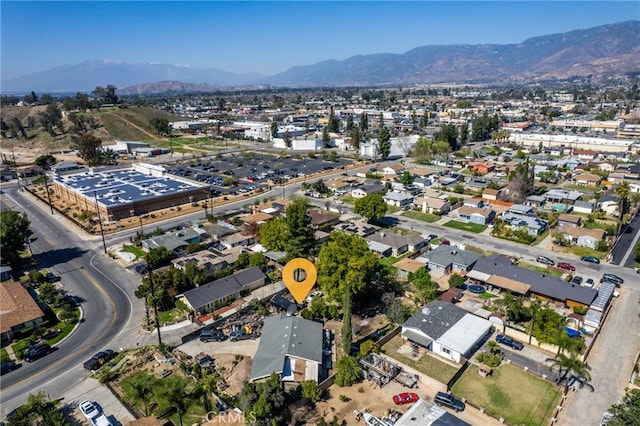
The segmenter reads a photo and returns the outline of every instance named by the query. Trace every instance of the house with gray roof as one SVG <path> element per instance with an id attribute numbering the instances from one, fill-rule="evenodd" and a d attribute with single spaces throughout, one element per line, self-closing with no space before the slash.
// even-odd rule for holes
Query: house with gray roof
<path id="1" fill-rule="evenodd" d="M 320 381 L 323 357 L 322 349 L 323 341 L 323 333 L 322 324 L 295 316 L 288 316 L 279 314 L 265 318 L 259 345 L 253 358 L 250 381 L 255 381 L 267 378 L 273 373 L 279 374 L 283 382 L 298 383 L 308 380 Z"/>
<path id="2" fill-rule="evenodd" d="M 489 321 L 471 314 L 449 302 L 433 301 L 419 311 L 402 324 L 401 334 L 404 339 L 415 343 L 439 356 L 458 363 L 463 362 L 471 357 L 482 345 L 490 334 L 492 326 Z"/>
<path id="3" fill-rule="evenodd" d="M 200 315 L 210 312 L 223 305 L 240 297 L 243 292 L 247 292 L 262 286 L 265 284 L 266 276 L 259 267 L 252 267 L 237 272 L 232 275 L 222 278 L 195 288 L 177 296 L 181 300 L 193 311 Z"/>
<path id="4" fill-rule="evenodd" d="M 432 274 L 439 276 L 452 273 L 465 274 L 474 265 L 476 261 L 483 256 L 478 253 L 462 250 L 453 246 L 441 245 L 423 256 L 427 261 L 427 267 Z"/>
<path id="5" fill-rule="evenodd" d="M 528 216 L 507 212 L 502 215 L 502 221 L 508 225 L 511 228 L 515 230 L 524 230 L 531 235 L 536 236 L 541 234 L 548 228 L 548 223 L 544 220 L 534 216 Z"/>
<path id="6" fill-rule="evenodd" d="M 510 291 L 515 294 L 527 296 L 533 295 L 545 300 L 557 301 L 569 307 L 580 306 L 588 307 L 596 297 L 598 292 L 594 289 L 566 282 L 557 277 L 547 274 L 528 270 L 514 265 L 509 257 L 502 255 L 491 255 L 478 260 L 467 276 L 477 283 L 488 285 Z"/>
<path id="7" fill-rule="evenodd" d="M 388 191 L 383 198 L 386 204 L 393 206 L 400 207 L 409 206 L 413 201 L 414 197 L 411 195 L 406 193 L 395 191 Z"/>
<path id="8" fill-rule="evenodd" d="M 174 251 L 187 246 L 192 243 L 198 243 L 202 241 L 201 233 L 191 228 L 188 228 L 168 233 L 159 236 L 146 239 L 141 242 L 142 247 L 147 250 L 150 250 L 155 248 L 164 247 L 170 251 Z"/>
<path id="9" fill-rule="evenodd" d="M 591 214 L 594 212 L 595 208 L 595 203 L 590 201 L 585 201 L 577 200 L 573 205 L 573 212 L 578 213 L 582 213 Z"/>

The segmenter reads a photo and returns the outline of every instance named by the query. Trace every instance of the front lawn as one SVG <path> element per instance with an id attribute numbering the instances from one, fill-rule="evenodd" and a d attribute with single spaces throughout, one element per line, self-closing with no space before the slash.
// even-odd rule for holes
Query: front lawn
<path id="1" fill-rule="evenodd" d="M 558 404 L 561 396 L 561 390 L 553 384 L 524 371 L 512 365 L 504 364 L 494 369 L 492 375 L 485 378 L 478 375 L 478 367 L 474 365 L 470 366 L 455 384 L 452 390 L 455 395 L 466 398 L 475 405 L 486 409 L 487 413 L 499 418 L 504 418 L 507 424 L 532 426 L 548 425 L 555 408 Z"/>
<path id="2" fill-rule="evenodd" d="M 599 251 L 585 247 L 573 246 L 571 246 L 567 249 L 572 252 L 576 255 L 581 257 L 584 256 L 592 256 L 597 258 L 601 260 L 601 259 L 605 257 L 607 253 Z"/>
<path id="3" fill-rule="evenodd" d="M 517 266 L 525 269 L 544 274 L 560 277 L 563 275 L 563 271 L 556 268 L 548 268 L 544 266 L 529 263 L 525 262 L 517 262 Z"/>
<path id="4" fill-rule="evenodd" d="M 426 222 L 431 223 L 437 222 L 437 221 L 442 217 L 437 215 L 415 211 L 407 211 L 401 214 L 403 215 L 401 216 L 405 216 L 409 218 Z"/>
<path id="5" fill-rule="evenodd" d="M 387 355 L 408 366 L 415 369 L 440 382 L 446 384 L 451 380 L 458 370 L 454 367 L 428 354 L 423 354 L 417 361 L 396 351 L 403 345 L 402 337 L 399 335 L 393 338 L 386 344 L 382 348 L 383 352 Z"/>
<path id="6" fill-rule="evenodd" d="M 465 231 L 476 233 L 481 233 L 487 229 L 487 225 L 482 225 L 474 223 L 468 223 L 452 220 L 450 220 L 444 224 L 444 226 Z"/>
<path id="7" fill-rule="evenodd" d="M 145 256 L 147 254 L 142 249 L 135 246 L 125 246 L 120 250 L 123 252 L 127 252 L 133 254 L 135 257 L 134 261 L 135 260 Z"/>
<path id="8" fill-rule="evenodd" d="M 5 348 L 1 348 L 0 351 L 0 363 L 2 363 L 7 362 L 11 360 Z"/>
<path id="9" fill-rule="evenodd" d="M 183 320 L 187 319 L 187 315 L 181 309 L 177 307 L 167 311 L 158 311 L 159 321 L 161 326 L 167 325 L 174 324 Z"/>

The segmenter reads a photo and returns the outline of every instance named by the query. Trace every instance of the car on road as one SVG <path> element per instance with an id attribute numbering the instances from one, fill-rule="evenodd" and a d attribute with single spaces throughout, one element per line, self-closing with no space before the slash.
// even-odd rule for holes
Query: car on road
<path id="1" fill-rule="evenodd" d="M 499 343 L 503 344 L 517 350 L 521 350 L 525 347 L 522 343 L 515 340 L 512 337 L 501 334 L 497 335 L 495 340 Z"/>
<path id="2" fill-rule="evenodd" d="M 203 330 L 200 334 L 199 339 L 200 341 L 205 342 L 219 341 L 223 341 L 227 339 L 227 336 L 219 331 L 215 330 Z"/>
<path id="3" fill-rule="evenodd" d="M 538 256 L 536 260 L 536 262 L 551 266 L 555 266 L 555 262 L 551 259 L 545 256 Z"/>
<path id="4" fill-rule="evenodd" d="M 61 277 L 56 275 L 51 272 L 47 272 L 46 277 L 47 282 L 51 283 L 55 283 L 56 282 L 61 281 Z"/>
<path id="5" fill-rule="evenodd" d="M 32 362 L 38 359 L 43 357 L 51 352 L 52 348 L 47 344 L 38 344 L 30 349 L 24 359 L 27 362 Z"/>
<path id="6" fill-rule="evenodd" d="M 393 400 L 396 405 L 401 405 L 408 404 L 416 402 L 419 398 L 417 394 L 415 393 L 401 393 L 393 396 Z"/>
<path id="7" fill-rule="evenodd" d="M 21 364 L 17 364 L 15 361 L 11 360 L 10 361 L 4 362 L 0 364 L 0 375 L 2 375 L 11 372 L 11 371 L 15 370 L 21 366 Z"/>
<path id="8" fill-rule="evenodd" d="M 591 263 L 599 264 L 600 262 L 600 261 L 597 257 L 591 256 L 583 256 L 582 255 L 581 260 L 586 262 Z"/>
<path id="9" fill-rule="evenodd" d="M 558 268 L 573 272 L 574 271 L 576 270 L 575 266 L 565 262 L 558 262 L 557 266 Z"/>
<path id="10" fill-rule="evenodd" d="M 344 204 L 344 201 L 340 199 L 336 199 L 334 202 L 336 203 L 334 204 L 340 204 L 338 205 Z"/>
<path id="11" fill-rule="evenodd" d="M 88 400 L 83 400 L 85 401 L 80 402 L 79 406 L 82 413 L 85 417 L 90 422 L 95 418 L 101 415 L 101 413 L 96 404 L 92 401 Z"/>
<path id="12" fill-rule="evenodd" d="M 458 412 L 465 410 L 465 404 L 459 399 L 450 394 L 442 392 L 437 392 L 434 398 L 434 403 L 440 406 L 444 406 L 452 409 Z"/>
<path id="13" fill-rule="evenodd" d="M 104 364 L 110 360 L 115 356 L 115 351 L 108 349 L 107 350 L 96 353 L 93 357 L 88 360 L 84 362 L 83 367 L 88 370 L 92 371 L 96 371 L 101 368 Z"/>
<path id="14" fill-rule="evenodd" d="M 619 285 L 624 283 L 624 280 L 620 277 L 614 274 L 609 273 L 605 273 L 602 277 L 601 282 L 606 281 L 610 281 L 618 284 Z"/>

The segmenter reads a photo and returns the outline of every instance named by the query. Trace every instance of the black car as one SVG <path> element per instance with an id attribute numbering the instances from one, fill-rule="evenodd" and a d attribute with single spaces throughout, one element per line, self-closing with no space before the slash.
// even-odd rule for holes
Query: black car
<path id="1" fill-rule="evenodd" d="M 572 284 L 581 285 L 583 280 L 584 279 L 580 276 L 577 275 L 573 277 L 571 281 Z"/>
<path id="2" fill-rule="evenodd" d="M 114 351 L 107 349 L 107 350 L 96 353 L 92 358 L 88 360 L 83 364 L 84 368 L 91 371 L 95 371 L 102 367 L 105 363 L 112 359 L 115 355 Z"/>
<path id="3" fill-rule="evenodd" d="M 62 280 L 60 276 L 57 276 L 51 272 L 47 272 L 46 277 L 47 282 L 52 283 L 54 283 Z"/>
<path id="4" fill-rule="evenodd" d="M 223 341 L 227 339 L 227 336 L 220 332 L 215 330 L 203 330 L 200 334 L 199 338 L 201 342 Z"/>
<path id="5" fill-rule="evenodd" d="M 51 352 L 51 347 L 47 344 L 38 344 L 30 349 L 24 359 L 27 362 L 32 362 L 42 357 L 43 357 Z"/>
<path id="6" fill-rule="evenodd" d="M 0 366 L 0 375 L 2 375 L 12 371 L 20 367 L 21 365 L 16 363 L 16 362 L 12 360 L 10 361 L 1 363 Z"/>
<path id="7" fill-rule="evenodd" d="M 522 350 L 524 346 L 522 343 L 515 340 L 509 336 L 508 336 L 500 334 L 496 336 L 496 340 L 497 342 L 505 345 L 517 350 Z"/>
<path id="8" fill-rule="evenodd" d="M 606 281 L 610 281 L 616 283 L 619 287 L 619 285 L 624 283 L 624 280 L 620 277 L 614 274 L 608 273 L 604 273 L 601 282 Z"/>
<path id="9" fill-rule="evenodd" d="M 450 394 L 442 392 L 437 392 L 436 397 L 435 395 L 434 402 L 438 405 L 447 407 L 452 409 L 458 412 L 465 410 L 465 404 L 459 399 Z"/>

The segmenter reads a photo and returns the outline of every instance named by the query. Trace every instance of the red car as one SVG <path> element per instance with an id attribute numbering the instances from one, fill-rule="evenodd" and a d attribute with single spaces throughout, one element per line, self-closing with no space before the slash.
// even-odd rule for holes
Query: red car
<path id="1" fill-rule="evenodd" d="M 393 400 L 396 405 L 402 405 L 416 402 L 419 398 L 417 394 L 415 393 L 401 393 L 393 396 Z"/>
<path id="2" fill-rule="evenodd" d="M 559 262 L 557 265 L 558 268 L 573 272 L 574 271 L 577 269 L 572 265 L 565 262 Z"/>

